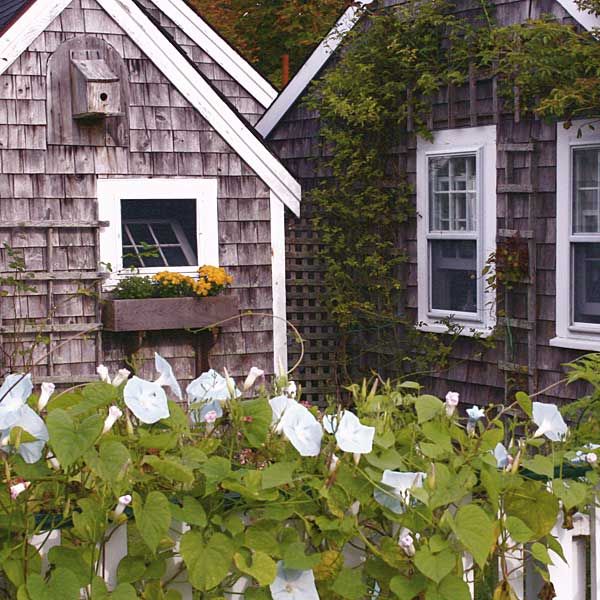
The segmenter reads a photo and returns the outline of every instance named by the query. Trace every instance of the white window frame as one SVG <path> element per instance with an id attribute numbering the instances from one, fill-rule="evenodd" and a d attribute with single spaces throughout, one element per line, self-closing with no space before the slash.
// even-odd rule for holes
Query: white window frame
<path id="1" fill-rule="evenodd" d="M 121 200 L 134 199 L 166 200 L 191 199 L 196 203 L 196 240 L 198 259 L 198 264 L 182 267 L 148 267 L 136 269 L 141 275 L 151 275 L 161 271 L 172 271 L 195 276 L 199 266 L 206 264 L 219 266 L 219 256 L 217 200 L 217 179 L 205 178 L 138 178 L 134 179 L 97 179 L 98 216 L 100 221 L 108 221 L 110 226 L 100 229 L 100 258 L 103 268 L 107 269 L 110 264 L 110 275 L 103 285 L 109 289 L 117 284 L 119 280 L 131 274 L 131 269 L 123 269 Z"/>
<path id="2" fill-rule="evenodd" d="M 583 242 L 588 241 L 600 243 L 600 234 L 573 233 L 572 226 L 573 212 L 572 208 L 573 196 L 573 149 L 589 146 L 600 146 L 600 133 L 585 126 L 590 120 L 573 121 L 569 129 L 565 129 L 563 123 L 557 124 L 556 223 L 556 336 L 550 340 L 550 346 L 583 350 L 600 351 L 600 324 L 574 323 L 573 316 L 571 245 L 574 240 Z"/>
<path id="3" fill-rule="evenodd" d="M 448 327 L 440 321 L 450 318 L 452 322 L 462 328 L 461 336 L 489 336 L 496 325 L 495 290 L 489 289 L 482 273 L 488 257 L 496 248 L 496 125 L 435 131 L 433 142 L 422 138 L 417 139 L 417 176 L 416 180 L 417 204 L 417 239 L 418 329 L 436 333 L 448 333 Z M 430 235 L 429 179 L 428 164 L 431 156 L 475 154 L 476 162 L 478 202 L 476 233 L 440 232 Z M 431 309 L 431 288 L 429 239 L 466 239 L 470 237 L 478 242 L 477 263 L 477 313 L 469 313 Z"/>

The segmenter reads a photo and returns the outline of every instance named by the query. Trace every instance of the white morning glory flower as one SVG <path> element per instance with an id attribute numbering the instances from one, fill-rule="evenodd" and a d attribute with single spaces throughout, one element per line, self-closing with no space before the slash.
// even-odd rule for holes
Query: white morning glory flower
<path id="1" fill-rule="evenodd" d="M 281 420 L 287 409 L 298 404 L 295 400 L 285 395 L 281 395 L 270 399 L 269 401 L 272 411 L 272 426 L 276 427 L 276 432 L 281 434 Z"/>
<path id="2" fill-rule="evenodd" d="M 469 420 L 476 421 L 477 421 L 485 417 L 485 411 L 482 409 L 474 405 L 471 409 L 467 409 L 466 412 L 469 418 Z"/>
<path id="3" fill-rule="evenodd" d="M 455 410 L 459 403 L 460 396 L 458 392 L 449 391 L 446 395 L 445 400 L 445 408 L 447 416 L 450 417 L 454 414 Z"/>
<path id="4" fill-rule="evenodd" d="M 493 452 L 495 458 L 497 463 L 497 467 L 501 469 L 505 469 L 509 467 L 513 461 L 512 457 L 508 452 L 506 448 L 502 443 L 498 443 L 495 448 Z"/>
<path id="5" fill-rule="evenodd" d="M 264 370 L 258 368 L 253 366 L 247 376 L 242 386 L 245 391 L 249 390 L 255 383 L 258 378 L 264 376 Z"/>
<path id="6" fill-rule="evenodd" d="M 223 410 L 220 401 L 216 400 L 213 400 L 203 405 L 199 412 L 199 421 L 207 423 L 213 423 L 219 418 L 223 416 Z"/>
<path id="7" fill-rule="evenodd" d="M 532 409 L 533 421 L 538 427 L 533 437 L 539 437 L 543 435 L 552 441 L 562 441 L 566 436 L 568 431 L 568 427 L 558 409 L 556 405 L 537 402 L 533 402 Z"/>
<path id="8" fill-rule="evenodd" d="M 203 373 L 189 384 L 186 389 L 189 404 L 207 402 L 211 400 L 219 400 L 224 401 L 230 398 L 227 381 L 224 377 L 211 368 L 209 371 Z M 241 396 L 241 392 L 235 389 L 235 397 Z"/>
<path id="9" fill-rule="evenodd" d="M 0 430 L 5 430 L 11 428 L 19 416 L 19 410 L 26 402 L 33 390 L 33 386 L 30 373 L 26 375 L 18 374 L 9 374 L 5 379 L 3 384 L 0 388 Z"/>
<path id="10" fill-rule="evenodd" d="M 4 439 L 10 436 L 11 429 L 15 427 L 19 427 L 37 440 L 26 442 L 20 442 L 17 452 L 23 459 L 26 463 L 31 464 L 38 462 L 41 458 L 43 449 L 49 438 L 48 430 L 45 423 L 37 413 L 27 405 L 24 405 L 14 411 L 14 419 L 11 426 L 2 432 L 0 436 Z"/>
<path id="11" fill-rule="evenodd" d="M 339 447 L 342 451 L 358 454 L 369 454 L 372 450 L 372 445 L 375 433 L 375 428 L 361 424 L 359 418 L 352 412 L 344 410 L 341 417 L 338 422 L 337 416 L 332 416 L 326 415 L 323 419 L 323 425 L 326 432 L 335 434 L 336 440 Z"/>
<path id="12" fill-rule="evenodd" d="M 377 488 L 374 491 L 374 497 L 377 502 L 388 509 L 397 514 L 403 514 L 410 500 L 410 489 L 414 487 L 422 487 L 426 474 L 422 472 L 400 472 L 388 470 L 384 470 L 381 481 L 383 485 L 388 487 L 390 491 L 384 491 Z"/>
<path id="13" fill-rule="evenodd" d="M 320 453 L 321 443 L 323 432 L 321 425 L 309 410 L 305 407 L 297 403 L 286 408 L 280 422 L 279 427 L 285 436 L 302 456 L 316 456 Z"/>
<path id="14" fill-rule="evenodd" d="M 47 382 L 41 383 L 41 392 L 38 401 L 37 409 L 40 413 L 47 405 L 51 397 L 55 390 L 55 384 Z"/>
<path id="15" fill-rule="evenodd" d="M 319 596 L 316 588 L 313 570 L 301 571 L 297 570 L 285 569 L 283 561 L 277 562 L 277 574 L 275 580 L 270 585 L 271 596 L 273 600 L 319 600 Z"/>
<path id="16" fill-rule="evenodd" d="M 166 394 L 161 386 L 157 383 L 144 380 L 134 375 L 127 383 L 124 389 L 124 400 L 126 405 L 138 419 L 140 421 L 147 424 L 152 424 L 162 419 L 168 418 L 170 414 L 168 406 L 168 402 Z"/>
<path id="17" fill-rule="evenodd" d="M 173 393 L 180 401 L 183 398 L 180 386 L 176 379 L 171 365 L 163 358 L 159 354 L 155 352 L 155 367 L 159 374 L 159 378 L 154 383 L 163 386 L 169 387 Z"/>
<path id="18" fill-rule="evenodd" d="M 593 452 L 586 454 L 585 459 L 588 464 L 592 465 L 596 463 L 598 459 L 597 454 Z"/>

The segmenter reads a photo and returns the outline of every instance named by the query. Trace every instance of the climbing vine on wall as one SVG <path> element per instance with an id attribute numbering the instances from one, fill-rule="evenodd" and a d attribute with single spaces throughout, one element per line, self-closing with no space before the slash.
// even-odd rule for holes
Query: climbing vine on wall
<path id="1" fill-rule="evenodd" d="M 450 325 L 448 338 L 435 337 L 435 343 L 428 343 L 414 328 L 414 316 L 405 311 L 410 241 L 408 224 L 414 213 L 414 203 L 406 165 L 411 156 L 401 148 L 415 138 L 406 131 L 429 138 L 431 99 L 448 85 L 459 86 L 467 82 L 470 68 L 482 77 L 497 77 L 500 95 L 512 103 L 516 92 L 521 113 L 534 112 L 545 119 L 569 119 L 597 112 L 600 106 L 600 44 L 592 32 L 582 32 L 547 18 L 510 26 L 496 27 L 492 8 L 482 2 L 477 15 L 464 19 L 447 0 L 411 1 L 397 8 L 375 11 L 349 37 L 336 63 L 313 88 L 306 104 L 320 112 L 323 147 L 327 158 L 321 183 L 310 195 L 315 207 L 314 226 L 324 246 L 320 256 L 326 268 L 324 304 L 340 331 L 339 360 L 342 373 L 356 375 L 363 365 L 396 373 L 425 370 L 433 366 L 446 367 L 458 329 Z"/>

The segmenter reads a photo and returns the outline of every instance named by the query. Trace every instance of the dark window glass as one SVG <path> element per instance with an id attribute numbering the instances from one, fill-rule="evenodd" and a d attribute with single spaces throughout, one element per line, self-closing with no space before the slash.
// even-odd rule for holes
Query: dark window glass
<path id="1" fill-rule="evenodd" d="M 473 240 L 430 240 L 431 272 L 431 309 L 472 313 L 477 313 L 477 279 L 476 275 L 477 265 L 477 242 Z"/>
<path id="2" fill-rule="evenodd" d="M 600 243 L 573 243 L 573 265 L 572 272 L 574 303 L 574 322 L 600 324 Z"/>

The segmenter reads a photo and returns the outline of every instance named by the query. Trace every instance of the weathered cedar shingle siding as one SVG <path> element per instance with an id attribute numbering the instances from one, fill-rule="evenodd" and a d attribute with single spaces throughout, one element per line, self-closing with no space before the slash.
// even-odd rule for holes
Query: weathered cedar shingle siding
<path id="1" fill-rule="evenodd" d="M 331 389 L 335 346 L 334 328 L 320 316 L 319 296 L 323 289 L 323 268 L 317 258 L 319 242 L 310 222 L 314 209 L 310 202 L 310 191 L 327 175 L 324 165 L 326 158 L 319 144 L 320 122 L 318 113 L 307 110 L 302 104 L 306 96 L 305 92 L 269 136 L 271 146 L 289 169 L 302 183 L 304 192 L 301 219 L 287 214 L 287 253 L 288 315 L 306 339 L 306 358 L 300 377 L 307 391 L 316 401 L 322 392 Z M 537 336 L 538 390 L 564 377 L 563 364 L 585 352 L 549 347 L 549 340 L 555 336 L 556 141 L 556 127 L 530 118 L 517 124 L 507 107 L 498 124 L 498 143 L 536 140 L 538 172 L 537 216 L 536 220 L 538 277 L 537 286 Z M 475 348 L 471 339 L 461 338 L 456 346 L 451 368 L 429 382 L 429 389 L 442 396 L 450 389 L 461 392 L 465 403 L 481 403 L 504 400 L 504 373 L 497 367 L 503 356 L 502 344 L 477 359 L 473 358 Z M 454 89 L 454 98 L 450 110 L 446 90 L 433 99 L 433 128 L 438 130 L 472 125 L 487 125 L 495 122 L 492 81 L 477 81 L 475 106 L 471 107 L 468 87 Z M 517 23 L 551 13 L 563 23 L 574 24 L 573 19 L 553 0 L 516 1 L 494 0 L 495 18 L 500 25 Z M 412 219 L 405 233 L 410 259 L 406 274 L 407 286 L 405 299 L 408 316 L 417 317 L 416 221 Z M 405 160 L 409 183 L 416 184 L 416 143 L 414 135 L 407 135 L 399 146 L 406 146 L 406 155 L 395 157 Z M 526 221 L 526 202 L 512 199 L 511 214 L 515 228 Z M 458 14 L 467 19 L 472 18 L 481 8 L 477 0 L 458 2 Z M 551 396 L 560 399 L 574 398 L 582 390 L 577 386 L 561 386 L 552 390 Z M 526 319 L 524 294 L 519 298 L 518 290 L 513 296 L 513 315 Z M 516 157 L 515 166 L 516 181 L 527 181 L 524 159 Z M 526 364 L 526 346 L 516 333 L 516 355 Z M 498 153 L 498 184 L 503 183 L 504 166 Z M 506 227 L 503 222 L 499 197 L 498 228 Z M 401 4 L 396 0 L 387 0 L 386 6 Z"/>
<path id="2" fill-rule="evenodd" d="M 0 298 L 0 323 L 9 329 L 21 326 L 27 318 L 49 319 L 55 329 L 67 329 L 98 321 L 96 297 L 77 294 L 78 287 L 93 284 L 98 267 L 97 230 L 91 226 L 97 219 L 96 177 L 218 177 L 218 209 L 221 263 L 234 277 L 233 293 L 239 297 L 241 309 L 272 312 L 269 189 L 174 87 L 94 0 L 74 0 L 0 78 L 0 225 L 16 221 L 49 220 L 86 223 L 86 227 L 52 230 L 49 248 L 45 229 L 0 228 L 0 240 L 22 251 L 29 271 L 43 278 L 46 271 L 69 271 L 65 278 L 51 283 L 43 279 L 34 282 L 36 289 L 17 305 L 12 298 Z M 46 108 L 46 70 L 49 56 L 66 40 L 81 34 L 98 36 L 113 46 L 126 62 L 130 85 L 130 147 L 65 145 L 47 145 Z M 272 373 L 272 319 L 263 317 L 254 317 L 225 324 L 212 356 L 215 369 L 226 365 L 232 374 L 241 376 L 254 364 Z M 54 376 L 92 377 L 99 360 L 116 367 L 123 359 L 123 336 L 103 334 L 103 352 L 93 336 L 72 342 L 51 356 Z M 155 349 L 171 360 L 176 373 L 184 380 L 194 377 L 194 350 L 191 334 L 168 332 L 149 335 L 142 352 L 147 360 Z M 49 314 L 47 303 L 48 285 L 52 285 L 56 308 Z M 191 42 L 186 47 L 197 56 L 199 63 L 211 64 Z M 34 372 L 42 378 L 49 373 L 48 358 Z M 0 272 L 7 272 L 7 253 L 0 249 Z M 10 351 L 9 336 L 0 334 L 4 351 Z M 54 333 L 54 343 L 72 335 L 61 331 Z M 42 357 L 46 348 L 38 347 L 37 356 Z M 237 88 L 238 99 L 249 100 Z M 148 362 L 142 373 L 152 374 Z"/>

